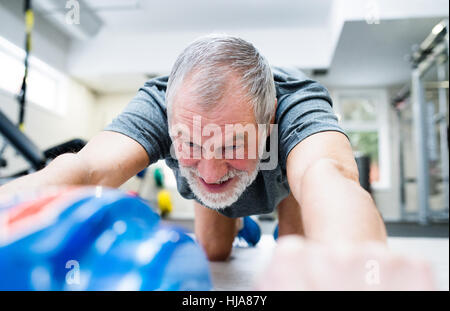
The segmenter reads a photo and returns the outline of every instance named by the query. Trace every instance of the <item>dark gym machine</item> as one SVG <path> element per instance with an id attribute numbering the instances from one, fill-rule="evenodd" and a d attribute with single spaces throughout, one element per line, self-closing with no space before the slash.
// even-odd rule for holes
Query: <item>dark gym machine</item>
<path id="1" fill-rule="evenodd" d="M 8 176 L 3 176 L 0 173 L 0 185 L 15 178 L 43 168 L 51 160 L 64 153 L 73 152 L 77 152 L 83 148 L 86 143 L 83 139 L 74 139 L 45 150 L 42 152 L 24 132 L 24 125 L 26 106 L 26 101 L 27 81 L 29 66 L 28 60 L 31 49 L 31 36 L 34 22 L 34 18 L 31 0 L 24 0 L 24 7 L 26 31 L 25 44 L 25 57 L 24 62 L 25 70 L 21 88 L 17 99 L 20 107 L 18 123 L 16 126 L 0 109 L 0 134 L 3 138 L 2 145 L 0 145 L 0 170 L 8 165 L 7 160 L 2 157 L 7 146 L 10 146 L 26 160 L 30 165 L 29 169 L 23 170 Z"/>

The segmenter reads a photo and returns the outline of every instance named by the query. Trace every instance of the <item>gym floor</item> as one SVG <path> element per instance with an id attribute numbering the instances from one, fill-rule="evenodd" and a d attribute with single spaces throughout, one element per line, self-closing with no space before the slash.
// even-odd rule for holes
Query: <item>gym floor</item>
<path id="1" fill-rule="evenodd" d="M 425 226 L 409 223 L 391 223 L 387 222 L 386 226 L 388 233 L 388 245 L 393 252 L 406 256 L 416 257 L 424 259 L 429 262 L 434 274 L 436 284 L 438 289 L 448 291 L 449 289 L 449 227 L 448 223 L 441 223 Z M 234 248 L 230 257 L 226 262 L 210 262 L 212 277 L 214 286 L 214 290 L 251 290 L 257 276 L 263 271 L 265 266 L 268 264 L 276 244 L 272 235 L 276 223 L 270 220 L 268 221 L 259 221 L 262 231 L 262 236 L 260 241 L 255 248 Z M 167 221 L 184 227 L 192 232 L 193 230 L 193 221 L 187 220 Z"/>

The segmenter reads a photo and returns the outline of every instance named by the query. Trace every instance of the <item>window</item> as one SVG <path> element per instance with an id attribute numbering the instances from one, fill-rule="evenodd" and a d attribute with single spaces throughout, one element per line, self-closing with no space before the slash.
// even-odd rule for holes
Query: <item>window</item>
<path id="1" fill-rule="evenodd" d="M 371 164 L 370 169 L 370 181 L 374 189 L 388 188 L 390 184 L 390 176 L 388 140 L 388 98 L 385 90 L 369 90 L 338 90 L 334 92 L 335 109 L 341 125 L 348 135 L 354 151 L 357 153 L 366 155 L 370 157 Z"/>
<path id="2" fill-rule="evenodd" d="M 376 103 L 373 101 L 366 98 L 352 96 L 343 96 L 339 99 L 341 106 L 341 116 L 343 121 L 351 122 L 354 121 L 358 122 L 363 121 L 376 121 Z"/>
<path id="3" fill-rule="evenodd" d="M 52 112 L 61 115 L 65 114 L 65 102 L 64 98 L 66 81 L 63 75 L 48 65 L 36 58 L 32 56 L 28 59 L 30 68 L 27 80 L 27 101 Z M 22 83 L 24 72 L 24 62 L 25 51 L 6 40 L 0 37 L 0 91 L 5 92 L 11 96 L 19 94 L 20 88 Z"/>
<path id="4" fill-rule="evenodd" d="M 369 156 L 371 163 L 369 177 L 371 185 L 380 181 L 379 166 L 379 154 L 378 141 L 379 139 L 377 131 L 347 131 L 353 150 L 357 153 L 360 153 Z"/>

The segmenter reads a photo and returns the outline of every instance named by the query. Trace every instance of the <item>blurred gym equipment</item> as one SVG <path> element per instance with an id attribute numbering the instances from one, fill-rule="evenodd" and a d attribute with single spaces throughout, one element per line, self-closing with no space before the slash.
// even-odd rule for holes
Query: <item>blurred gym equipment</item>
<path id="1" fill-rule="evenodd" d="M 0 152 L 0 169 L 7 166 L 8 164 L 6 159 L 2 158 L 2 155 L 7 145 L 13 147 L 29 164 L 31 168 L 20 171 L 11 175 L 5 176 L 0 175 L 0 185 L 9 181 L 12 179 L 25 175 L 42 168 L 50 161 L 62 154 L 72 152 L 76 153 L 83 148 L 87 141 L 80 139 L 73 139 L 42 151 L 16 126 L 0 111 L 0 135 L 4 137 L 5 142 Z"/>
<path id="2" fill-rule="evenodd" d="M 400 124 L 400 160 L 400 190 L 402 219 L 407 220 L 414 220 L 421 224 L 426 224 L 432 221 L 449 221 L 449 183 L 448 98 L 448 69 L 449 47 L 448 20 L 444 20 L 435 26 L 427 38 L 417 47 L 410 58 L 412 65 L 412 73 L 411 84 L 406 86 L 392 99 L 392 103 L 396 110 Z M 417 190 L 418 210 L 413 212 L 407 211 L 406 192 L 408 184 L 417 184 Z M 406 177 L 405 161 L 414 156 L 417 170 L 414 178 Z M 430 208 L 430 197 L 442 192 L 442 208 L 437 211 Z M 406 152 L 405 141 L 412 130 L 415 148 L 413 152 Z M 427 81 L 431 79 L 436 79 L 436 81 Z"/>
<path id="3" fill-rule="evenodd" d="M 25 125 L 25 121 L 27 85 L 27 80 L 29 69 L 29 63 L 28 61 L 32 46 L 32 32 L 34 24 L 34 14 L 31 0 L 26 0 L 24 3 L 25 29 L 25 43 L 24 74 L 20 91 L 17 97 L 19 108 L 18 125 L 16 126 L 0 109 L 0 135 L 4 137 L 0 150 L 0 169 L 5 168 L 8 164 L 7 160 L 2 157 L 7 146 L 10 145 L 30 164 L 30 168 L 13 174 L 8 176 L 3 176 L 0 173 L 0 185 L 20 176 L 33 172 L 42 168 L 51 160 L 64 153 L 71 152 L 77 152 L 83 148 L 87 141 L 80 139 L 74 139 L 42 151 L 24 134 Z"/>
<path id="4" fill-rule="evenodd" d="M 164 177 L 164 173 L 162 169 L 163 168 L 156 168 L 153 175 L 155 183 L 156 188 L 159 189 L 157 195 L 157 203 L 158 209 L 162 218 L 167 218 L 168 215 L 172 212 L 173 208 L 172 202 L 171 195 L 169 191 L 165 189 Z"/>
<path id="5" fill-rule="evenodd" d="M 355 156 L 355 160 L 358 168 L 359 176 L 359 180 L 361 187 L 370 193 L 373 191 L 371 191 L 370 174 L 370 157 L 366 155 L 362 154 L 356 154 Z"/>

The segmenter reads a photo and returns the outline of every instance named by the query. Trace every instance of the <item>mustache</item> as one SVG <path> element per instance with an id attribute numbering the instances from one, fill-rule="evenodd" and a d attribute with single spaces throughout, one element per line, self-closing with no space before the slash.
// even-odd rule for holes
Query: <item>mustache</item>
<path id="1" fill-rule="evenodd" d="M 196 167 L 187 167 L 179 164 L 180 173 L 186 180 L 196 198 L 206 206 L 215 209 L 221 209 L 231 205 L 238 200 L 240 196 L 251 183 L 255 180 L 259 170 L 259 163 L 253 172 L 249 173 L 247 171 L 230 168 L 228 171 L 218 182 L 226 180 L 233 177 L 236 177 L 236 182 L 234 188 L 222 193 L 209 193 L 202 188 L 199 178 L 202 178 Z"/>
<path id="2" fill-rule="evenodd" d="M 217 181 L 216 183 L 221 183 L 235 177 L 240 177 L 246 174 L 246 171 L 237 170 L 237 169 L 232 168 L 228 170 L 227 174 L 226 174 Z M 182 168 L 190 172 L 193 176 L 198 177 L 203 179 L 200 173 L 196 167 L 184 167 Z"/>

